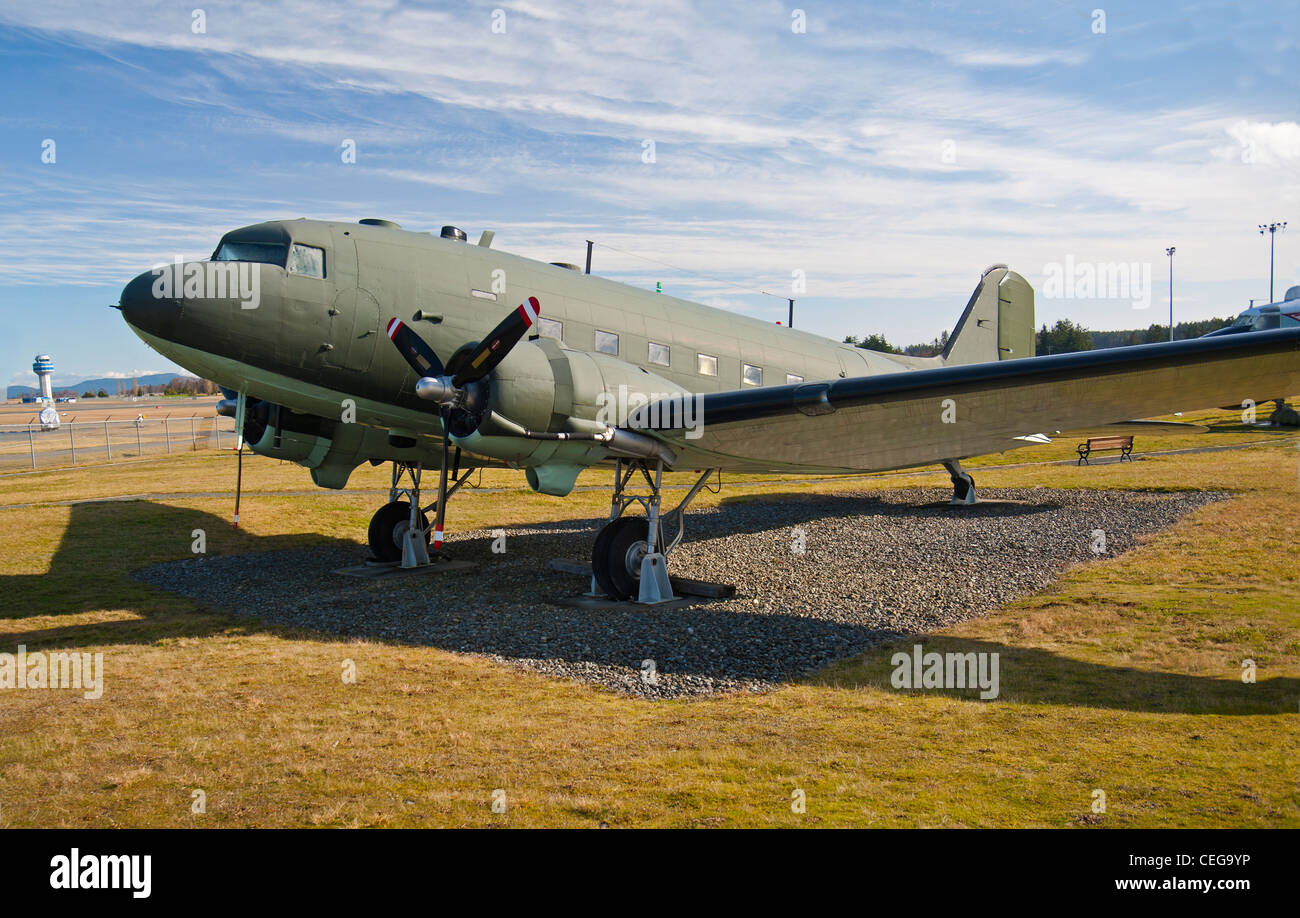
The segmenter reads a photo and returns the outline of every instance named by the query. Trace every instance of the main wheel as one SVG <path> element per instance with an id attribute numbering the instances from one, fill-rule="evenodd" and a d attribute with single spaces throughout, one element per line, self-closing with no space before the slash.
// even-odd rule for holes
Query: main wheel
<path id="1" fill-rule="evenodd" d="M 369 545 L 376 559 L 381 562 L 401 561 L 403 541 L 410 524 L 410 505 L 408 501 L 394 501 L 380 508 L 374 515 L 369 525 L 368 534 Z M 421 512 L 420 517 L 422 527 L 426 535 L 426 544 L 431 532 L 427 517 Z"/>
<path id="2" fill-rule="evenodd" d="M 636 598 L 639 594 L 641 560 L 648 551 L 648 520 L 643 517 L 620 517 L 602 528 L 593 547 L 592 565 L 595 578 L 602 590 L 611 598 L 622 601 Z"/>

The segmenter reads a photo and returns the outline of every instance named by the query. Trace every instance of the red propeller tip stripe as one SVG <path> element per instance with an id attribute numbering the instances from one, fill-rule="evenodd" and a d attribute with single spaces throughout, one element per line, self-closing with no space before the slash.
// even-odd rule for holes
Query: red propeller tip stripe
<path id="1" fill-rule="evenodd" d="M 391 340 L 395 335 L 401 328 L 403 324 L 400 319 L 393 317 L 390 321 L 387 327 L 387 333 Z"/>
<path id="2" fill-rule="evenodd" d="M 526 325 L 531 328 L 540 312 L 540 305 L 536 297 L 530 296 L 527 301 L 519 306 L 518 310 Z"/>

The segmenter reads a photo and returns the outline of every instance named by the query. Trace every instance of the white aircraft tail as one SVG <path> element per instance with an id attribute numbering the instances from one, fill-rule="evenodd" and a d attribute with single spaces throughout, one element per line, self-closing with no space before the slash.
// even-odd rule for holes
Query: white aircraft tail
<path id="1" fill-rule="evenodd" d="M 995 265 L 985 270 L 941 356 L 946 365 L 964 365 L 1035 356 L 1035 339 L 1034 290 L 1021 275 L 1009 270 L 1005 265 Z"/>

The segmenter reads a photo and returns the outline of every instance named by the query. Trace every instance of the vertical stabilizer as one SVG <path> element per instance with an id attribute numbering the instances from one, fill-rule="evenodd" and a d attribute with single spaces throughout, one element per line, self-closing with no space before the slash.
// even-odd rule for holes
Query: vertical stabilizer
<path id="1" fill-rule="evenodd" d="M 1035 348 L 1034 290 L 1022 276 L 1002 265 L 994 265 L 984 272 L 942 355 L 945 364 L 958 365 L 989 362 L 1033 356 Z"/>

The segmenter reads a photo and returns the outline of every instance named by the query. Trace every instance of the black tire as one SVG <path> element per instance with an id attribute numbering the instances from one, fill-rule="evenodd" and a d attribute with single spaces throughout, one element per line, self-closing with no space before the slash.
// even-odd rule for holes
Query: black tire
<path id="1" fill-rule="evenodd" d="M 368 539 L 371 550 L 377 560 L 385 562 L 400 561 L 402 556 L 402 538 L 409 525 L 410 513 L 410 503 L 404 500 L 389 503 L 379 509 L 373 516 L 368 529 Z M 421 512 L 422 525 L 426 533 L 426 542 L 431 533 L 427 517 Z"/>
<path id="2" fill-rule="evenodd" d="M 592 566 L 594 575 L 598 585 L 610 598 L 621 601 L 633 599 L 639 595 L 639 568 L 634 572 L 629 569 L 629 555 L 638 543 L 646 544 L 648 540 L 648 520 L 643 517 L 620 517 L 602 528 L 593 547 Z"/>

